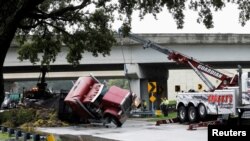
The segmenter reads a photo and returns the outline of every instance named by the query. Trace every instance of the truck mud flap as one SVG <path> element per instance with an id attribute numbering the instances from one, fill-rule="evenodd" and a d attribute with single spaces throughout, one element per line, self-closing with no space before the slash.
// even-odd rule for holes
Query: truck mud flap
<path id="1" fill-rule="evenodd" d="M 171 118 L 173 119 L 160 120 L 156 121 L 156 126 L 160 126 L 160 124 L 164 124 L 175 123 L 179 122 L 178 118 Z"/>

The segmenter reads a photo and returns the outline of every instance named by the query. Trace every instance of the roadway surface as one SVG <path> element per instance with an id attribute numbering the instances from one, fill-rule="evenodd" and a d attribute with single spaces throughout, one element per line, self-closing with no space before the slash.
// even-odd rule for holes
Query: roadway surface
<path id="1" fill-rule="evenodd" d="M 57 137 L 64 136 L 70 136 L 74 135 L 76 137 L 83 138 L 91 136 L 96 137 L 100 137 L 97 140 L 107 139 L 123 141 L 167 141 L 165 140 L 172 141 L 207 141 L 207 127 L 198 128 L 197 130 L 187 131 L 188 125 L 182 125 L 178 123 L 166 124 L 162 124 L 159 126 L 155 126 L 155 122 L 149 122 L 144 119 L 128 119 L 124 124 L 122 128 L 117 128 L 113 125 L 111 125 L 107 128 L 99 125 L 93 125 L 85 126 L 87 125 L 82 125 L 71 127 L 67 127 L 45 128 L 38 128 L 38 130 L 44 132 L 53 134 Z"/>

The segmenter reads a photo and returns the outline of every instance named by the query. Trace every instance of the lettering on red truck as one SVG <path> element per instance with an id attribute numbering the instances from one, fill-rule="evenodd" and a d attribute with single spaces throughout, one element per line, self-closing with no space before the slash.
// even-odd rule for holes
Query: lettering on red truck
<path id="1" fill-rule="evenodd" d="M 218 103 L 219 104 L 224 103 L 228 103 L 228 104 L 232 103 L 233 99 L 233 96 L 231 95 L 218 95 L 212 94 L 208 96 L 208 102 L 211 103 Z"/>

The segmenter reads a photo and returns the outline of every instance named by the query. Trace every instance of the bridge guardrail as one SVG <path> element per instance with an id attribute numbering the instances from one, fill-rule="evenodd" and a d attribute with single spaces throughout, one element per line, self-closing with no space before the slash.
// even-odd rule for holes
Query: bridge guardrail
<path id="1" fill-rule="evenodd" d="M 24 140 L 22 141 L 26 141 L 32 139 L 34 141 L 55 141 L 53 137 L 50 135 L 41 134 L 28 132 L 23 131 L 19 129 L 4 127 L 6 126 L 0 126 L 1 133 L 7 133 L 10 139 L 12 139 L 19 140 L 20 138 Z"/>

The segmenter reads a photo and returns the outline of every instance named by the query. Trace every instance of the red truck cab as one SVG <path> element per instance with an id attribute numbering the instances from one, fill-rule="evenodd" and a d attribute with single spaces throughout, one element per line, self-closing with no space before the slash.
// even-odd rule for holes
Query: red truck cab
<path id="1" fill-rule="evenodd" d="M 94 78 L 92 77 L 80 77 L 75 83 L 64 100 L 66 104 L 70 106 L 73 112 L 80 116 L 81 118 L 90 122 L 102 122 L 104 125 L 113 122 L 117 127 L 121 127 L 126 120 L 131 109 L 132 103 L 133 105 L 134 95 L 130 91 L 114 86 L 108 88 Z"/>

